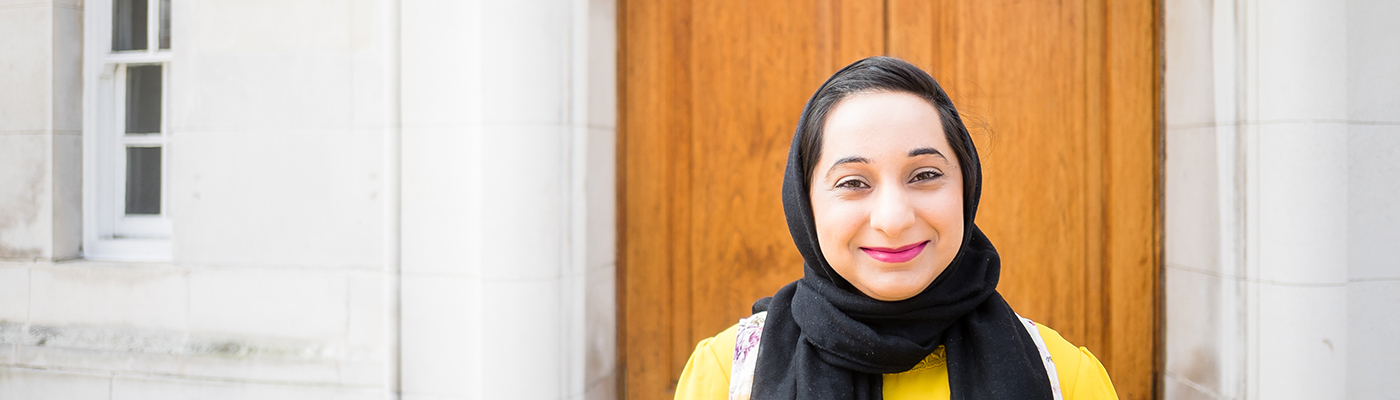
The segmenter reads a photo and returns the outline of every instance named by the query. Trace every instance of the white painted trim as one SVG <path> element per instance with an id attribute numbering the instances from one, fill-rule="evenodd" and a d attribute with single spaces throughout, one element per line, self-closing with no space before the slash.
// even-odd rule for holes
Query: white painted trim
<path id="1" fill-rule="evenodd" d="M 403 313 L 403 214 L 403 110 L 402 47 L 403 43 L 402 12 L 403 5 L 400 0 L 388 0 L 381 3 L 384 17 L 381 25 L 384 30 L 384 56 L 387 60 L 384 87 L 387 99 L 385 113 L 386 127 L 384 137 L 385 148 L 384 165 L 385 175 L 384 190 L 387 195 L 384 207 L 385 228 L 384 241 L 384 258 L 386 274 L 384 297 L 390 311 L 384 334 L 388 344 L 385 376 L 391 400 L 401 399 L 403 391 Z"/>
<path id="2" fill-rule="evenodd" d="M 116 64 L 146 64 L 165 63 L 170 61 L 173 57 L 168 50 L 162 50 L 160 51 L 131 51 L 102 53 L 97 55 L 98 59 L 102 60 L 107 63 Z"/>
<path id="3" fill-rule="evenodd" d="M 146 5 L 147 23 L 146 29 L 147 31 L 147 52 L 153 52 L 159 49 L 159 27 L 160 23 L 159 16 L 160 0 L 148 0 Z"/>
<path id="4" fill-rule="evenodd" d="M 111 52 L 111 0 L 89 0 L 84 9 L 83 172 L 83 256 L 90 259 L 133 261 L 168 261 L 172 259 L 171 224 L 169 216 L 169 163 L 171 150 L 169 141 L 170 69 L 171 54 L 169 50 L 159 50 L 159 0 L 148 3 L 147 49 L 142 51 Z M 162 66 L 162 118 L 160 132 L 153 135 L 128 136 L 123 134 L 126 66 L 135 64 L 157 64 Z M 129 145 L 162 147 L 161 196 L 161 214 L 157 216 L 125 216 L 120 212 L 124 210 L 125 148 Z"/>

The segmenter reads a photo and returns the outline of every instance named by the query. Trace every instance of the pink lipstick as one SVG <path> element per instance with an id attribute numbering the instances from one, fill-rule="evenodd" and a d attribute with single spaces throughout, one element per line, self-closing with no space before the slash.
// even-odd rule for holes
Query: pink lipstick
<path id="1" fill-rule="evenodd" d="M 860 247 L 860 249 L 873 258 L 879 261 L 887 263 L 901 263 L 909 261 L 913 259 L 919 255 L 930 241 L 924 241 L 918 243 L 894 249 L 889 248 L 869 247 Z"/>

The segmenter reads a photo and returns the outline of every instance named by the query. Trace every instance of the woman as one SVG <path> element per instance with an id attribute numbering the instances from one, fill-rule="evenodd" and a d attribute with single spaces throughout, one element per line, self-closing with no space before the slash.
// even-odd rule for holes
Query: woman
<path id="1" fill-rule="evenodd" d="M 980 196 L 980 166 L 973 142 L 948 96 L 928 74 L 903 60 L 873 56 L 839 70 L 812 96 L 803 112 L 790 149 L 782 193 L 788 227 L 805 261 L 804 276 L 754 305 L 754 315 L 718 335 L 700 343 L 683 372 L 675 396 L 682 399 L 1117 399 L 1102 365 L 1087 350 L 1074 347 L 1050 329 L 1019 317 L 995 290 L 999 275 L 999 258 L 993 246 L 973 222 Z"/>

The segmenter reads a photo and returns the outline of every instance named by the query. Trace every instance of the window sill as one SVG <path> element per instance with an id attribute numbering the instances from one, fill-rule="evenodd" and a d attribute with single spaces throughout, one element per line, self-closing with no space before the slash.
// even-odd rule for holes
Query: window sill
<path id="1" fill-rule="evenodd" d="M 104 261 L 172 262 L 172 247 L 170 239 L 98 239 L 85 242 L 83 258 L 90 260 Z"/>

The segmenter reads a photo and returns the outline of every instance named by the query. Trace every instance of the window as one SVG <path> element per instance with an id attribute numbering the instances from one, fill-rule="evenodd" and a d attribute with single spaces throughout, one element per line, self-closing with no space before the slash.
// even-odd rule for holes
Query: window
<path id="1" fill-rule="evenodd" d="M 84 118 L 84 256 L 96 259 L 158 261 L 170 259 L 171 226 L 167 180 L 171 148 L 168 118 L 171 59 L 170 0 L 97 0 L 86 3 Z"/>

